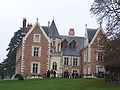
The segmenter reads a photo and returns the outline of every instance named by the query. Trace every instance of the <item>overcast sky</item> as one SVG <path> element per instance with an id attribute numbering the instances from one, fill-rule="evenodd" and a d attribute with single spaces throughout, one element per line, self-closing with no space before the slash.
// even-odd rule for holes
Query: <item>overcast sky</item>
<path id="1" fill-rule="evenodd" d="M 90 14 L 89 10 L 94 0 L 0 0 L 0 39 L 1 42 L 0 47 L 0 63 L 4 59 L 6 58 L 6 54 L 7 54 L 6 50 L 10 41 L 10 40 L 16 31 L 21 27 L 22 27 L 22 22 L 23 18 L 26 18 L 28 23 L 30 23 L 35 24 L 36 20 L 36 18 L 39 18 L 39 21 L 40 25 L 45 26 L 45 25 L 47 26 L 49 20 L 51 22 L 53 19 L 54 18 L 56 25 L 60 34 L 63 35 L 68 35 L 68 32 L 69 28 L 74 28 L 75 30 L 75 35 L 78 36 L 84 36 L 85 29 L 85 25 L 86 23 L 89 28 L 97 28 L 98 26 L 96 22 L 96 19 L 90 15 Z"/>

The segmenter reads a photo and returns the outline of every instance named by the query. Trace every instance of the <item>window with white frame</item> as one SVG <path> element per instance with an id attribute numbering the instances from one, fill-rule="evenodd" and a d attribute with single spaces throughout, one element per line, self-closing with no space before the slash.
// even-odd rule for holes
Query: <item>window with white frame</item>
<path id="1" fill-rule="evenodd" d="M 104 72 L 104 67 L 99 65 L 96 65 L 96 73 L 103 72 Z"/>
<path id="2" fill-rule="evenodd" d="M 97 52 L 97 61 L 102 61 L 103 59 L 103 52 Z"/>
<path id="3" fill-rule="evenodd" d="M 103 42 L 101 38 L 97 38 L 97 46 L 99 47 L 103 47 Z"/>
<path id="4" fill-rule="evenodd" d="M 73 58 L 73 66 L 78 66 L 78 58 Z"/>
<path id="5" fill-rule="evenodd" d="M 34 34 L 34 42 L 40 42 L 41 36 L 40 34 Z"/>
<path id="6" fill-rule="evenodd" d="M 64 65 L 69 65 L 69 59 L 70 58 L 66 57 L 64 59 Z"/>
<path id="7" fill-rule="evenodd" d="M 33 62 L 31 65 L 31 73 L 34 74 L 39 74 L 39 69 L 40 65 L 39 67 L 40 64 L 37 62 Z"/>
<path id="8" fill-rule="evenodd" d="M 32 49 L 32 56 L 39 57 L 40 57 L 41 53 L 41 47 L 39 46 L 33 46 Z"/>

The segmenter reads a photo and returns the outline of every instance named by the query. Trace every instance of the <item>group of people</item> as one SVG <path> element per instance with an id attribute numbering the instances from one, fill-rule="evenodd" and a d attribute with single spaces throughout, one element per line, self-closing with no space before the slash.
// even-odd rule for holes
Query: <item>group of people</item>
<path id="1" fill-rule="evenodd" d="M 70 74 L 68 71 L 64 71 L 64 73 L 62 73 L 61 77 L 68 78 L 79 78 L 79 74 L 76 72 L 75 74 L 74 72 Z M 52 70 L 48 70 L 47 73 L 47 75 L 45 75 L 49 78 L 51 78 L 60 77 L 56 75 L 56 71 Z"/>
<path id="2" fill-rule="evenodd" d="M 71 73 L 71 74 L 67 71 L 65 71 L 63 75 L 64 78 L 79 78 L 79 74 L 76 72 Z"/>
<path id="3" fill-rule="evenodd" d="M 47 72 L 47 77 L 49 78 L 56 77 L 56 72 L 52 70 L 50 71 L 49 69 Z"/>

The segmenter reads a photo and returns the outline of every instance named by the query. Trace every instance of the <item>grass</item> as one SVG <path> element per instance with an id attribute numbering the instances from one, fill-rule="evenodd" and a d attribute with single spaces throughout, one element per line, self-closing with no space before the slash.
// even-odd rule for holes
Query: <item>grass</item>
<path id="1" fill-rule="evenodd" d="M 0 90 L 120 90 L 120 85 L 116 85 L 108 83 L 105 83 L 103 79 L 67 79 L 58 78 L 54 79 L 34 79 L 21 81 L 17 80 L 8 80 L 0 81 Z"/>

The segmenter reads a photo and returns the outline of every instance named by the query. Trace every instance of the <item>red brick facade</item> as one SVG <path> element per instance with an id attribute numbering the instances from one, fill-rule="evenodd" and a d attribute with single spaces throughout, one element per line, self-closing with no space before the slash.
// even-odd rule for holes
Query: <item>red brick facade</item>
<path id="1" fill-rule="evenodd" d="M 98 52 L 100 51 L 103 52 L 103 47 L 102 46 L 98 46 L 97 41 L 98 43 L 97 38 L 103 39 L 101 38 L 103 38 L 103 34 L 101 30 L 96 37 L 94 41 L 91 45 L 91 73 L 97 73 L 96 70 L 96 65 L 99 65 L 99 63 L 97 63 L 97 57 L 96 59 L 97 55 L 96 57 L 97 53 Z M 100 42 L 101 44 L 104 40 L 101 42 Z"/>
<path id="2" fill-rule="evenodd" d="M 49 43 L 48 45 L 48 40 L 45 35 L 43 31 L 42 29 L 41 31 L 41 27 L 37 22 L 34 27 L 35 28 L 31 28 L 23 39 L 24 40 L 22 44 L 22 49 L 21 53 L 24 53 L 21 55 L 22 59 L 21 57 L 21 67 L 18 68 L 21 68 L 21 71 L 18 72 L 24 75 L 22 76 L 30 76 L 35 75 L 31 73 L 32 63 L 33 62 L 39 62 L 40 64 L 39 71 L 40 69 L 40 75 L 45 75 L 45 74 L 48 69 L 48 47 Z M 41 47 L 40 57 L 32 56 L 32 48 L 33 46 L 37 46 Z M 40 36 L 40 42 L 34 42 L 33 38 L 34 36 L 34 34 L 40 34 L 41 38 Z M 20 62 L 20 61 L 17 61 L 20 59 L 16 60 L 16 62 Z M 18 66 L 17 64 L 19 63 L 16 63 L 16 66 Z M 20 48 L 19 50 L 21 50 Z M 17 57 L 19 57 L 18 55 Z M 34 30 L 31 30 L 32 29 Z"/>
<path id="3" fill-rule="evenodd" d="M 88 46 L 84 48 L 81 52 L 81 60 L 82 58 L 81 62 L 82 64 L 81 65 L 82 69 L 81 67 L 82 74 L 93 74 L 98 73 L 97 70 L 97 66 L 101 66 L 98 61 L 97 58 L 98 57 L 97 54 L 99 52 L 104 52 L 104 48 L 102 44 L 105 42 L 104 33 L 102 30 L 98 30 L 95 34 L 93 38 L 92 37 L 92 41 L 88 44 Z M 100 45 L 98 45 L 99 42 Z"/>

